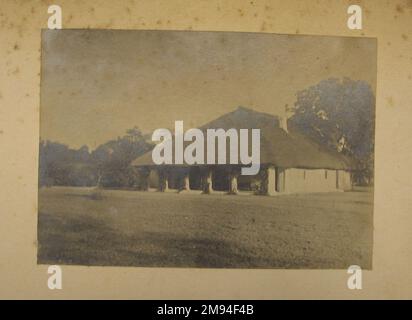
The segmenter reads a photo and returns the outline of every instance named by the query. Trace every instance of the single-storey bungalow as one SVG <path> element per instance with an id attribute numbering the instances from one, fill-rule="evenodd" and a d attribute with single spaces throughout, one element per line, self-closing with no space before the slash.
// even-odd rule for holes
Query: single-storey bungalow
<path id="1" fill-rule="evenodd" d="M 259 112 L 239 106 L 235 111 L 226 114 L 198 128 L 204 132 L 208 129 L 261 129 L 260 152 L 260 170 L 258 174 L 253 176 L 240 175 L 240 165 L 224 164 L 209 165 L 205 164 L 157 165 L 153 162 L 151 151 L 133 160 L 132 166 L 136 168 L 140 175 L 140 190 L 148 190 L 155 188 L 160 191 L 165 191 L 211 193 L 218 191 L 236 194 L 240 192 L 271 195 L 287 193 L 320 192 L 342 191 L 351 189 L 351 159 L 337 152 L 320 145 L 297 130 L 287 127 L 287 120 L 270 114 Z"/>

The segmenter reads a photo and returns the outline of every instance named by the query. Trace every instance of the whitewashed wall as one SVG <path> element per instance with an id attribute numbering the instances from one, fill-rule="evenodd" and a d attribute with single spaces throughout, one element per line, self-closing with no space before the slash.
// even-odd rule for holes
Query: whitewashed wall
<path id="1" fill-rule="evenodd" d="M 320 192 L 327 192 L 350 189 L 351 184 L 350 181 L 350 175 L 348 172 L 342 171 L 322 169 L 303 169 L 289 168 L 291 169 L 279 170 L 278 179 L 279 179 L 278 186 L 280 192 L 291 193 Z"/>

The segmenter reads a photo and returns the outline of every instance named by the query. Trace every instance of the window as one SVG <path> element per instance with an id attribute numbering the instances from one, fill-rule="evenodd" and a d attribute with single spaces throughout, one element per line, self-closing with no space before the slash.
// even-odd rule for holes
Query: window
<path id="1" fill-rule="evenodd" d="M 303 170 L 303 178 L 305 181 L 306 177 L 306 170 Z"/>
<path id="2" fill-rule="evenodd" d="M 328 171 L 326 169 L 325 171 L 325 179 L 327 179 L 328 175 Z"/>

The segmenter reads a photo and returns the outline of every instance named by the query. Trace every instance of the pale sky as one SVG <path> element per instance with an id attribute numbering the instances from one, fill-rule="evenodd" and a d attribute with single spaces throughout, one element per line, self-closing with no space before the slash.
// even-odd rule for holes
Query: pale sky
<path id="1" fill-rule="evenodd" d="M 277 115 L 283 115 L 285 104 L 293 105 L 296 92 L 331 77 L 367 81 L 375 92 L 376 80 L 376 39 L 365 38 L 333 37 L 250 33 L 176 31 L 98 30 L 44 30 L 42 36 L 41 116 L 41 138 L 61 142 L 75 148 L 86 145 L 93 149 L 102 143 L 124 134 L 127 129 L 137 125 L 145 134 L 162 127 L 173 128 L 175 120 L 184 120 L 185 129 L 197 127 L 241 106 Z"/>

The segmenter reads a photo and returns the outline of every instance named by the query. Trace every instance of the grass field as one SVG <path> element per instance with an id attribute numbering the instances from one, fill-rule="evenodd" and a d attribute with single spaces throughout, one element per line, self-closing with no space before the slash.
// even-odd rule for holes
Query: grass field
<path id="1" fill-rule="evenodd" d="M 38 253 L 38 262 L 47 264 L 107 265 L 126 266 L 263 268 L 308 268 L 315 269 L 346 268 L 354 263 L 365 269 L 371 269 L 373 233 L 373 196 L 371 191 L 292 195 L 284 195 L 275 197 L 255 196 L 201 195 L 111 190 L 103 190 L 96 197 L 95 190 L 84 188 L 54 187 L 39 190 Z"/>

